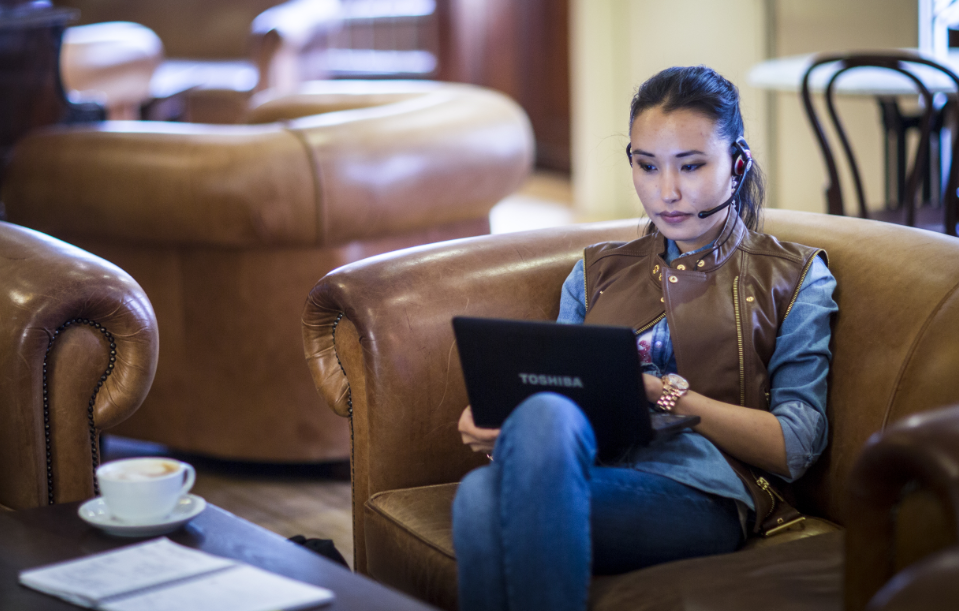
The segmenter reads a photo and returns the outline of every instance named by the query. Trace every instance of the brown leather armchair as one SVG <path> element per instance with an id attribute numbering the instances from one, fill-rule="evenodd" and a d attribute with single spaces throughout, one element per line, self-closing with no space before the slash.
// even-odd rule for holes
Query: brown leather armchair
<path id="1" fill-rule="evenodd" d="M 63 36 L 60 59 L 60 72 L 65 90 L 72 101 L 94 102 L 104 107 L 107 118 L 113 120 L 140 119 L 141 105 L 151 98 L 151 78 L 163 59 L 163 46 L 156 34 L 144 26 L 127 22 L 108 22 L 67 28 Z"/>
<path id="2" fill-rule="evenodd" d="M 255 125 L 224 126 L 146 122 L 108 122 L 93 126 L 51 128 L 28 135 L 16 147 L 0 193 L 10 220 L 58 236 L 122 266 L 142 285 L 155 306 L 164 345 L 153 389 L 136 416 L 115 430 L 121 434 L 162 443 L 181 450 L 234 459 L 301 462 L 345 459 L 349 454 L 348 422 L 332 414 L 318 397 L 302 358 L 299 321 L 304 299 L 319 277 L 341 265 L 383 252 L 438 240 L 488 233 L 489 209 L 519 186 L 531 169 L 534 141 L 524 112 L 503 94 L 471 86 L 424 82 L 369 82 L 325 81 L 312 83 L 297 96 L 262 99 L 250 115 Z"/>
<path id="3" fill-rule="evenodd" d="M 136 80 L 140 79 L 148 59 L 153 62 L 149 95 L 162 99 L 177 95 L 176 109 L 152 112 L 194 122 L 234 123 L 243 112 L 252 93 L 270 88 L 288 92 L 303 82 L 327 77 L 325 53 L 342 22 L 340 0 L 170 0 L 160 3 L 129 0 L 57 0 L 57 6 L 78 9 L 80 27 L 67 29 L 62 66 L 64 83 L 83 91 L 100 91 L 107 96 L 106 107 L 117 109 L 136 100 Z M 151 52 L 150 34 L 163 42 L 159 55 Z M 115 60 L 101 52 L 106 48 L 125 57 Z M 124 84 L 117 82 L 120 71 L 127 73 Z M 134 118 L 127 109 L 126 116 L 115 115 L 110 118 Z M 135 59 L 130 55 L 149 56 Z"/>
<path id="4" fill-rule="evenodd" d="M 98 435 L 131 415 L 139 406 L 150 387 L 156 367 L 158 348 L 157 326 L 151 304 L 135 281 L 116 266 L 56 239 L 22 227 L 0 222 L 0 509 L 23 509 L 55 502 L 72 502 L 94 496 L 94 470 L 98 463 Z"/>
<path id="5" fill-rule="evenodd" d="M 830 444 L 819 462 L 792 488 L 800 509 L 810 516 L 804 529 L 754 541 L 734 554 L 670 563 L 623 575 L 595 579 L 590 596 L 593 609 L 840 609 L 845 582 L 846 608 L 861 610 L 878 588 L 903 567 L 948 546 L 946 560 L 919 574 L 927 577 L 952 561 L 951 579 L 958 577 L 957 518 L 959 514 L 959 409 L 927 415 L 932 408 L 959 402 L 959 292 L 959 242 L 943 235 L 863 220 L 769 209 L 764 230 L 782 239 L 826 248 L 838 283 L 829 404 Z M 467 399 L 449 319 L 455 315 L 551 320 L 557 316 L 561 284 L 586 245 L 607 240 L 631 240 L 642 234 L 637 220 L 461 240 L 398 253 L 335 270 L 315 285 L 302 317 L 305 353 L 321 396 L 351 424 L 356 570 L 448 610 L 457 607 L 455 554 L 451 538 L 450 507 L 460 477 L 487 460 L 461 444 L 456 423 Z M 889 429 L 861 453 L 871 434 Z"/>

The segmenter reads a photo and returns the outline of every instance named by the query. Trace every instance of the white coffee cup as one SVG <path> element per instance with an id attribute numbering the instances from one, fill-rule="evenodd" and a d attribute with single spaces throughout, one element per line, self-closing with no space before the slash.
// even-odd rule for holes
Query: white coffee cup
<path id="1" fill-rule="evenodd" d="M 159 522 L 170 515 L 180 498 L 192 488 L 195 480 L 195 470 L 191 465 L 174 459 L 149 457 L 117 460 L 101 465 L 96 472 L 101 494 L 113 516 L 122 521 L 134 524 L 145 524 Z"/>

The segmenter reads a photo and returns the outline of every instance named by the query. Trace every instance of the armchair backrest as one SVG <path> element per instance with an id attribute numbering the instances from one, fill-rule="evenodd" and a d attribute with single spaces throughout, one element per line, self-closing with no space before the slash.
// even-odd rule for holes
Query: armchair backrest
<path id="1" fill-rule="evenodd" d="M 343 415 L 352 414 L 354 474 L 354 511 L 360 511 L 368 496 L 383 490 L 456 481 L 469 470 L 486 462 L 461 444 L 455 425 L 467 399 L 449 319 L 455 314 L 550 320 L 557 315 L 561 284 L 586 245 L 607 240 L 632 240 L 641 234 L 641 223 L 633 220 L 459 240 L 385 255 L 339 268 L 322 279 L 312 291 L 304 313 L 304 345 L 315 383 L 330 405 Z M 836 296 L 840 309 L 834 324 L 834 354 L 829 400 L 830 444 L 825 454 L 796 487 L 801 509 L 843 523 L 842 488 L 855 456 L 870 434 L 910 414 L 959 401 L 959 344 L 953 340 L 959 327 L 959 241 L 940 234 L 859 219 L 769 209 L 764 230 L 781 239 L 825 248 L 839 285 Z M 363 570 L 362 522 L 355 523 L 357 569 Z"/>
<path id="2" fill-rule="evenodd" d="M 9 220 L 71 240 L 91 236 L 123 242 L 163 244 L 177 243 L 231 247 L 296 246 L 336 246 L 486 218 L 493 205 L 521 185 L 533 162 L 533 139 L 527 116 L 516 103 L 498 92 L 473 86 L 448 83 L 394 83 L 384 88 L 375 83 L 314 83 L 301 93 L 263 103 L 253 116 L 271 115 L 277 121 L 254 125 L 214 125 L 122 120 L 34 131 L 19 142 L 5 171 L 2 196 Z M 323 112 L 343 104 L 354 110 Z M 294 108 L 304 113 L 318 113 L 293 119 Z"/>

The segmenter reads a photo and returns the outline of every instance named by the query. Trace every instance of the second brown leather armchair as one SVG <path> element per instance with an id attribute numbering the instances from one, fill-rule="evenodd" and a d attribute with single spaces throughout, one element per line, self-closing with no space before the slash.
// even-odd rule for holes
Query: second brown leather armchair
<path id="1" fill-rule="evenodd" d="M 136 416 L 116 429 L 118 433 L 216 457 L 265 461 L 317 461 L 345 459 L 349 454 L 349 423 L 333 414 L 317 395 L 302 357 L 299 322 L 302 305 L 315 281 L 333 268 L 379 253 L 433 241 L 487 233 L 489 208 L 519 186 L 532 167 L 532 136 L 526 116 L 516 104 L 501 94 L 472 86 L 424 82 L 368 82 L 328 81 L 313 83 L 298 96 L 264 99 L 250 116 L 256 124 L 231 126 L 114 121 L 92 126 L 49 128 L 26 137 L 16 148 L 3 185 L 2 198 L 11 220 L 58 236 L 122 266 L 142 285 L 155 306 L 163 346 L 153 389 Z"/>

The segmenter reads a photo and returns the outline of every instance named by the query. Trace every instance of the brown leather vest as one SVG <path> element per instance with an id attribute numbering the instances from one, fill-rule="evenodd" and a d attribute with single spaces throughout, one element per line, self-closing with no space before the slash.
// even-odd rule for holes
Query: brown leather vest
<path id="1" fill-rule="evenodd" d="M 775 348 L 777 332 L 790 310 L 803 280 L 816 254 L 826 259 L 825 251 L 797 244 L 781 242 L 771 236 L 748 230 L 737 215 L 730 214 L 713 250 L 678 257 L 670 266 L 663 259 L 666 249 L 664 237 L 658 233 L 627 243 L 603 243 L 585 249 L 586 323 L 632 326 L 639 334 L 666 316 L 679 374 L 688 380 L 693 391 L 723 402 L 768 410 L 770 381 L 767 367 Z"/>

